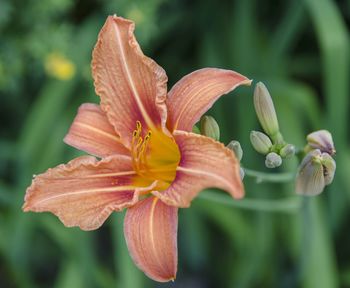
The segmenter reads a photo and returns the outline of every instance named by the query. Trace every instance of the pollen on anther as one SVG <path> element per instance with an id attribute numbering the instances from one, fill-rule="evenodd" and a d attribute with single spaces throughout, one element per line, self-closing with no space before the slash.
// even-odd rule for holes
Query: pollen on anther
<path id="1" fill-rule="evenodd" d="M 150 130 L 145 137 L 144 141 L 148 141 L 150 139 L 152 134 Z"/>

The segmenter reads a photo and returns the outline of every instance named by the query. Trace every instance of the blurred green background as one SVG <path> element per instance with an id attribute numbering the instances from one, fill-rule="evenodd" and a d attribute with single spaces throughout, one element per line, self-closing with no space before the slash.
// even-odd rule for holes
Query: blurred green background
<path id="1" fill-rule="evenodd" d="M 289 287 L 324 288 L 350 287 L 350 210 L 349 81 L 349 37 L 350 1 L 306 0 L 185 1 L 155 0 L 0 0 L 0 276 L 0 287 L 53 287 L 57 288 L 102 287 L 199 287 Z M 97 231 L 83 232 L 76 228 L 66 228 L 51 214 L 22 213 L 21 208 L 25 191 L 33 175 L 76 157 L 80 153 L 61 142 L 81 103 L 99 101 L 94 94 L 90 70 L 91 52 L 106 16 L 114 13 L 137 21 L 136 34 L 145 54 L 155 59 L 169 74 L 169 88 L 184 75 L 196 69 L 209 66 L 232 69 L 267 85 L 274 99 L 283 133 L 287 141 L 303 148 L 306 133 L 323 128 L 329 129 L 333 134 L 337 150 L 337 171 L 334 183 L 321 195 L 303 202 L 293 192 L 293 184 L 258 183 L 252 178 L 245 177 L 246 199 L 241 202 L 228 201 L 224 194 L 217 193 L 213 202 L 205 192 L 193 202 L 191 209 L 181 209 L 179 221 L 179 270 L 175 283 L 158 284 L 146 278 L 132 263 L 127 252 L 122 232 L 123 215 L 116 213 Z M 240 140 L 244 150 L 243 163 L 246 167 L 264 171 L 263 157 L 254 152 L 249 143 L 249 131 L 259 129 L 252 103 L 253 87 L 243 87 L 221 99 L 209 113 L 217 118 L 222 130 L 222 142 L 227 143 L 233 139 Z M 292 160 L 285 162 L 279 172 L 295 171 L 297 163 Z"/>

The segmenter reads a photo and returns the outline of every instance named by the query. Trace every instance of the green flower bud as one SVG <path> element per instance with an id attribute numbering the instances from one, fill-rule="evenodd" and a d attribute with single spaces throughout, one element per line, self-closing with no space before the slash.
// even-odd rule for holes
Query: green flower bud
<path id="1" fill-rule="evenodd" d="M 201 118 L 200 125 L 201 134 L 206 136 L 212 138 L 217 141 L 220 139 L 220 131 L 218 123 L 216 121 L 213 117 L 209 116 L 204 116 Z"/>
<path id="2" fill-rule="evenodd" d="M 265 166 L 268 168 L 275 168 L 281 166 L 282 162 L 282 158 L 277 153 L 273 152 L 272 152 L 268 154 L 267 155 L 265 161 Z"/>
<path id="3" fill-rule="evenodd" d="M 227 146 L 227 148 L 231 149 L 234 153 L 238 160 L 241 161 L 241 160 L 243 156 L 243 151 L 239 142 L 235 140 L 232 140 Z"/>
<path id="4" fill-rule="evenodd" d="M 280 153 L 280 156 L 284 158 L 288 158 L 292 157 L 295 153 L 295 146 L 291 144 L 288 144 L 286 145 L 281 149 L 279 155 Z"/>
<path id="5" fill-rule="evenodd" d="M 192 129 L 192 132 L 196 134 L 201 134 L 200 130 L 195 124 Z"/>
<path id="6" fill-rule="evenodd" d="M 318 148 L 309 152 L 304 158 L 301 163 L 299 167 L 297 176 L 296 181 L 296 193 L 302 195 L 310 196 L 314 196 L 320 194 L 324 190 L 325 186 L 330 184 L 333 180 L 336 168 L 336 164 L 333 158 L 327 153 L 322 153 Z"/>
<path id="7" fill-rule="evenodd" d="M 263 133 L 258 131 L 251 131 L 250 136 L 250 140 L 252 145 L 257 152 L 265 155 L 265 154 L 269 153 L 270 149 L 272 146 L 273 145 L 269 137 Z"/>
<path id="8" fill-rule="evenodd" d="M 322 152 L 326 152 L 330 155 L 334 155 L 336 152 L 333 141 L 332 136 L 330 132 L 326 130 L 319 130 L 312 133 L 311 133 L 307 136 L 308 146 L 312 149 L 318 149 Z"/>
<path id="9" fill-rule="evenodd" d="M 275 137 L 276 134 L 279 134 L 279 126 L 273 102 L 271 97 L 265 85 L 261 82 L 256 84 L 254 95 L 254 104 L 256 113 L 260 123 L 266 133 L 271 137 Z"/>

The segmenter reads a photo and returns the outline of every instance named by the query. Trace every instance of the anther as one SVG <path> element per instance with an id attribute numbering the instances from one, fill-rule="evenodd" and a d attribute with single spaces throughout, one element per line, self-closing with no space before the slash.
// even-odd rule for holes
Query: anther
<path id="1" fill-rule="evenodd" d="M 145 137 L 145 141 L 149 141 L 150 138 L 152 134 L 150 130 Z"/>
<path id="2" fill-rule="evenodd" d="M 142 128 L 141 122 L 140 121 L 136 121 L 136 127 L 137 131 L 141 132 Z"/>
<path id="3" fill-rule="evenodd" d="M 148 143 L 150 139 L 152 134 L 151 131 L 148 131 L 144 138 L 141 136 L 142 132 L 142 125 L 140 121 L 136 121 L 136 128 L 133 132 L 132 137 L 131 149 L 133 157 L 133 164 L 136 170 L 147 169 L 147 159 L 146 155 L 147 153 Z"/>

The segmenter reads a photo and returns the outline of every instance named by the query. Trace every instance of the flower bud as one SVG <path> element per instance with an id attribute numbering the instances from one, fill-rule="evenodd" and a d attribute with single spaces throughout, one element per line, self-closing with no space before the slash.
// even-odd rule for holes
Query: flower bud
<path id="1" fill-rule="evenodd" d="M 235 140 L 232 140 L 227 146 L 227 148 L 231 149 L 234 153 L 238 160 L 241 161 L 241 160 L 243 156 L 243 151 L 239 142 Z"/>
<path id="2" fill-rule="evenodd" d="M 274 168 L 279 167 L 282 163 L 282 158 L 277 153 L 273 152 L 272 152 L 268 154 L 267 155 L 265 161 L 265 166 L 268 168 Z"/>
<path id="3" fill-rule="evenodd" d="M 281 149 L 279 153 L 281 157 L 285 158 L 289 158 L 293 156 L 295 153 L 295 146 L 291 144 L 288 144 L 286 145 Z"/>
<path id="4" fill-rule="evenodd" d="M 192 129 L 192 133 L 198 134 L 202 134 L 200 132 L 200 130 L 195 124 Z"/>
<path id="5" fill-rule="evenodd" d="M 313 149 L 320 149 L 321 152 L 325 152 L 329 154 L 330 155 L 334 155 L 336 151 L 334 145 L 331 133 L 329 131 L 325 130 L 319 130 L 309 134 L 307 137 L 308 145 Z"/>
<path id="6" fill-rule="evenodd" d="M 254 95 L 254 104 L 256 113 L 260 123 L 264 130 L 268 135 L 272 137 L 279 133 L 279 126 L 273 102 L 271 97 L 265 85 L 261 82 L 256 84 Z"/>
<path id="7" fill-rule="evenodd" d="M 272 143 L 269 137 L 263 133 L 258 131 L 251 131 L 250 136 L 250 140 L 252 145 L 257 152 L 265 155 L 265 154 L 269 153 L 271 146 L 272 148 Z"/>
<path id="8" fill-rule="evenodd" d="M 309 196 L 314 196 L 320 194 L 324 190 L 325 186 L 330 184 L 333 180 L 336 168 L 336 164 L 333 158 L 327 153 L 323 153 L 318 149 L 316 149 L 311 151 L 305 156 L 300 165 L 297 176 L 296 181 L 296 193 L 299 194 Z"/>
<path id="9" fill-rule="evenodd" d="M 336 167 L 336 163 L 334 159 L 327 153 L 322 153 L 321 158 L 321 164 L 323 165 L 324 171 L 325 185 L 328 185 L 332 183 L 334 178 Z"/>
<path id="10" fill-rule="evenodd" d="M 219 126 L 215 119 L 213 117 L 209 116 L 203 116 L 200 123 L 201 127 L 201 134 L 214 139 L 214 140 L 218 141 L 220 137 L 220 131 Z"/>
<path id="11" fill-rule="evenodd" d="M 312 196 L 320 194 L 323 190 L 325 186 L 323 171 L 322 165 L 320 160 L 321 152 L 318 148 L 317 150 L 313 150 L 306 155 L 302 161 L 300 166 L 298 172 L 296 179 L 296 193 L 301 195 Z"/>

